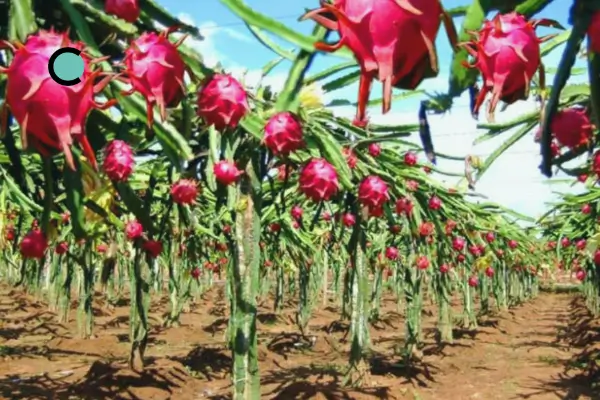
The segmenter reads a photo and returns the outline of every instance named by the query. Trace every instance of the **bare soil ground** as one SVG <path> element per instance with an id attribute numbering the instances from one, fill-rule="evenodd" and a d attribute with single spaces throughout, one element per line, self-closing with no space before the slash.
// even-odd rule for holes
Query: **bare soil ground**
<path id="1" fill-rule="evenodd" d="M 598 381 L 596 360 L 600 349 L 600 320 L 591 318 L 578 295 L 544 293 L 534 300 L 507 313 L 485 319 L 477 332 L 454 331 L 458 340 L 452 345 L 439 347 L 434 340 L 435 316 L 427 312 L 424 316 L 426 339 L 423 362 L 409 371 L 398 366 L 399 357 L 393 353 L 402 343 L 404 326 L 393 299 L 385 299 L 382 305 L 382 320 L 371 329 L 373 350 L 370 381 L 361 389 L 346 389 L 339 386 L 349 354 L 343 323 L 338 325 L 339 311 L 334 307 L 318 307 L 310 323 L 310 331 L 317 339 L 311 348 L 297 348 L 298 330 L 293 323 L 294 303 L 278 316 L 270 312 L 271 302 L 265 303 L 260 312 L 260 366 L 264 399 L 417 399 L 428 400 L 507 399 L 551 400 L 558 399 L 600 399 L 600 392 L 594 392 L 591 382 Z M 109 311 L 98 302 L 96 309 L 95 339 L 78 339 L 75 319 L 66 325 L 57 324 L 55 315 L 47 311 L 46 305 L 19 291 L 3 286 L 0 290 L 0 397 L 6 399 L 191 399 L 227 399 L 230 391 L 228 373 L 231 363 L 230 353 L 225 346 L 226 302 L 220 290 L 213 290 L 182 316 L 182 326 L 166 329 L 156 327 L 152 330 L 148 352 L 149 365 L 143 374 L 128 371 L 126 360 L 128 353 L 128 304 Z M 167 307 L 166 300 L 159 302 L 154 299 L 151 316 L 155 326 Z"/>

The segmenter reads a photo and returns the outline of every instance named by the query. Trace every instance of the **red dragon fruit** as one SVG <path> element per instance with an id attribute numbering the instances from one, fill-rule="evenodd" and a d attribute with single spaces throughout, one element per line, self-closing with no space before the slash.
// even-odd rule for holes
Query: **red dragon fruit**
<path id="1" fill-rule="evenodd" d="M 287 155 L 303 147 L 304 146 L 302 125 L 297 117 L 293 114 L 289 112 L 282 112 L 276 114 L 269 119 L 264 129 L 265 132 L 263 140 L 266 147 L 274 154 L 278 156 Z"/>
<path id="2" fill-rule="evenodd" d="M 126 73 L 133 88 L 128 93 L 138 92 L 146 99 L 147 109 L 147 122 L 149 127 L 153 126 L 154 116 L 153 107 L 157 104 L 162 121 L 166 120 L 166 108 L 177 106 L 184 95 L 184 75 L 186 67 L 177 49 L 185 38 L 185 35 L 175 44 L 171 43 L 166 36 L 175 29 L 169 29 L 157 34 L 153 32 L 143 34 L 132 42 L 130 46 L 125 52 L 125 59 Z"/>
<path id="3" fill-rule="evenodd" d="M 63 241 L 55 245 L 55 253 L 58 255 L 62 255 L 67 253 L 69 249 L 69 245 L 68 242 L 64 241 Z"/>
<path id="4" fill-rule="evenodd" d="M 239 170 L 233 162 L 223 160 L 218 162 L 214 165 L 213 170 L 216 180 L 220 183 L 227 186 L 232 184 L 236 182 L 243 173 L 243 172 Z"/>
<path id="5" fill-rule="evenodd" d="M 316 202 L 327 201 L 338 192 L 339 188 L 338 176 L 334 167 L 324 159 L 312 159 L 304 168 L 300 174 L 299 181 L 300 190 L 309 198 Z"/>
<path id="6" fill-rule="evenodd" d="M 346 45 L 352 51 L 360 67 L 361 73 L 359 85 L 358 106 L 354 124 L 360 126 L 366 125 L 366 109 L 373 78 L 383 82 L 383 113 L 389 112 L 391 105 L 392 87 L 407 89 L 415 89 L 427 75 L 435 75 L 438 69 L 435 42 L 442 18 L 453 45 L 456 40 L 456 34 L 450 17 L 445 13 L 439 0 L 335 0 L 332 4 L 322 1 L 321 8 L 309 11 L 302 19 L 310 18 L 329 29 L 339 31 L 340 41 L 334 44 L 319 42 L 314 45 L 316 49 L 327 52 L 333 52 Z"/>
<path id="7" fill-rule="evenodd" d="M 134 23 L 139 18 L 141 10 L 139 4 L 139 0 L 105 0 L 105 12 L 108 14 L 114 15 L 130 23 Z"/>
<path id="8" fill-rule="evenodd" d="M 143 233 L 143 226 L 137 220 L 128 221 L 125 227 L 125 231 L 126 237 L 130 240 L 135 240 L 142 237 Z"/>
<path id="9" fill-rule="evenodd" d="M 382 207 L 384 203 L 390 199 L 389 191 L 387 183 L 377 176 L 369 176 L 361 182 L 358 191 L 358 199 L 361 204 L 371 209 L 376 209 Z"/>
<path id="10" fill-rule="evenodd" d="M 563 237 L 560 242 L 562 248 L 566 248 L 570 246 L 570 242 L 569 238 L 565 237 Z"/>
<path id="11" fill-rule="evenodd" d="M 25 44 L 8 44 L 14 51 L 14 57 L 9 67 L 0 71 L 7 74 L 6 103 L 21 127 L 23 149 L 27 149 L 29 142 L 43 156 L 49 156 L 57 152 L 63 152 L 68 166 L 75 170 L 73 158 L 70 148 L 74 138 L 82 147 L 83 153 L 95 169 L 97 168 L 95 155 L 85 135 L 85 125 L 87 117 L 93 108 L 106 109 L 115 104 L 115 99 L 102 104 L 96 103 L 93 96 L 103 90 L 113 76 L 106 76 L 96 84 L 97 79 L 103 74 L 100 70 L 92 71 L 91 66 L 96 62 L 83 52 L 80 55 L 84 63 L 84 70 L 80 83 L 70 86 L 64 86 L 54 81 L 48 70 L 49 60 L 58 49 L 68 47 L 84 50 L 82 42 L 71 42 L 67 34 L 41 30 L 34 35 L 29 36 Z"/>
<path id="12" fill-rule="evenodd" d="M 515 12 L 505 14 L 497 14 L 493 20 L 485 22 L 483 28 L 476 34 L 476 40 L 462 44 L 475 59 L 473 65 L 465 64 L 469 67 L 475 67 L 480 70 L 483 78 L 483 85 L 477 97 L 473 112 L 477 114 L 487 94 L 491 92 L 492 97 L 488 110 L 488 120 L 493 121 L 495 109 L 500 100 L 508 104 L 512 104 L 518 100 L 527 98 L 531 80 L 541 64 L 540 49 L 540 43 L 546 39 L 541 39 L 536 36 L 535 29 L 537 25 L 552 26 L 555 22 L 548 20 L 527 21 L 525 17 Z"/>
<path id="13" fill-rule="evenodd" d="M 550 125 L 550 129 L 553 135 L 560 144 L 570 149 L 574 149 L 578 147 L 589 143 L 593 135 L 593 126 L 585 110 L 577 108 L 569 108 L 557 112 Z"/>
<path id="14" fill-rule="evenodd" d="M 599 178 L 600 180 L 600 150 L 598 150 L 593 154 L 592 161 L 591 170 L 596 174 L 597 178 Z"/>
<path id="15" fill-rule="evenodd" d="M 112 181 L 119 182 L 127 181 L 133 172 L 135 163 L 133 151 L 127 143 L 121 140 L 113 140 L 106 146 L 104 155 L 103 169 L 106 174 Z"/>
<path id="16" fill-rule="evenodd" d="M 586 215 L 591 213 L 592 209 L 591 205 L 589 204 L 584 204 L 581 209 L 581 212 Z"/>
<path id="17" fill-rule="evenodd" d="M 393 260 L 397 260 L 399 256 L 399 250 L 395 247 L 391 246 L 387 248 L 386 249 L 385 254 L 386 258 L 393 261 Z"/>
<path id="18" fill-rule="evenodd" d="M 589 27 L 587 32 L 589 37 L 591 51 L 600 54 L 600 10 L 593 13 Z"/>
<path id="19" fill-rule="evenodd" d="M 380 156 L 381 152 L 381 147 L 379 144 L 375 143 L 371 143 L 368 147 L 369 154 L 373 157 L 376 158 Z"/>
<path id="20" fill-rule="evenodd" d="M 460 252 L 464 249 L 466 245 L 466 241 L 464 238 L 460 237 L 454 237 L 452 241 L 452 246 L 455 251 Z"/>
<path id="21" fill-rule="evenodd" d="M 195 202 L 198 196 L 199 192 L 198 186 L 196 182 L 190 179 L 181 179 L 176 182 L 172 184 L 170 191 L 173 201 L 177 204 L 191 204 Z"/>
<path id="22" fill-rule="evenodd" d="M 349 213 L 345 213 L 342 217 L 342 221 L 343 225 L 349 228 L 350 227 L 354 226 L 354 225 L 356 222 L 356 218 L 353 214 Z"/>
<path id="23" fill-rule="evenodd" d="M 213 125 L 218 131 L 223 131 L 227 128 L 236 128 L 240 120 L 245 116 L 249 109 L 247 94 L 243 87 L 236 79 L 229 75 L 221 74 L 215 74 L 207 80 L 204 83 L 198 94 L 198 115 L 203 118 L 207 125 Z"/>
<path id="24" fill-rule="evenodd" d="M 414 206 L 414 205 L 411 200 L 405 197 L 404 198 L 398 199 L 395 204 L 396 213 L 399 215 L 406 214 L 404 215 L 410 216 L 412 213 Z"/>
<path id="25" fill-rule="evenodd" d="M 290 212 L 293 218 L 298 221 L 299 220 L 301 220 L 303 215 L 303 209 L 299 206 L 295 205 L 297 206 L 293 206 Z"/>
<path id="26" fill-rule="evenodd" d="M 409 166 L 413 166 L 416 165 L 417 161 L 417 155 L 413 152 L 406 152 L 404 156 L 404 163 Z"/>
<path id="27" fill-rule="evenodd" d="M 149 240 L 145 242 L 144 241 L 143 247 L 150 255 L 152 258 L 156 258 L 161 254 L 163 250 L 163 243 L 157 240 Z"/>
<path id="28" fill-rule="evenodd" d="M 428 204 L 429 209 L 434 210 L 438 210 L 441 208 L 442 204 L 442 202 L 440 198 L 434 195 L 429 199 Z"/>
<path id="29" fill-rule="evenodd" d="M 20 244 L 20 252 L 23 258 L 28 259 L 39 259 L 43 258 L 44 254 L 48 247 L 48 242 L 44 233 L 37 229 L 33 229 L 28 233 L 24 236 Z"/>
<path id="30" fill-rule="evenodd" d="M 445 263 L 441 265 L 440 265 L 439 269 L 440 273 L 445 274 L 449 272 L 450 268 L 451 267 L 447 264 Z"/>
<path id="31" fill-rule="evenodd" d="M 418 256 L 416 260 L 416 265 L 418 269 L 423 270 L 427 269 L 430 265 L 430 262 L 427 256 Z"/>
<path id="32" fill-rule="evenodd" d="M 474 288 L 478 286 L 479 284 L 479 280 L 477 276 L 470 276 L 467 282 L 469 286 Z"/>

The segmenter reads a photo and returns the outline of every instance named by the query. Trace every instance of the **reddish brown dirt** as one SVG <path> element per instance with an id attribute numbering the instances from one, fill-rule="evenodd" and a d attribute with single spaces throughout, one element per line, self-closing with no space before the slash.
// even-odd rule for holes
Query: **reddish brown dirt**
<path id="1" fill-rule="evenodd" d="M 317 337 L 314 347 L 303 350 L 295 347 L 297 329 L 293 323 L 293 304 L 278 317 L 269 312 L 266 302 L 260 313 L 260 364 L 264 399 L 420 399 L 424 400 L 511 399 L 600 399 L 600 393 L 594 393 L 589 385 L 595 380 L 588 359 L 597 358 L 600 324 L 590 317 L 579 298 L 566 294 L 542 294 L 538 298 L 503 315 L 485 319 L 477 333 L 456 331 L 457 339 L 454 345 L 442 347 L 436 346 L 433 337 L 434 316 L 424 316 L 427 336 L 423 364 L 409 371 L 394 366 L 399 360 L 392 350 L 402 344 L 403 321 L 391 299 L 384 301 L 383 320 L 371 329 L 374 354 L 370 379 L 364 389 L 342 389 L 340 385 L 348 354 L 343 330 L 326 328 L 335 326 L 340 312 L 333 308 L 315 311 L 309 330 Z M 0 287 L 0 395 L 7 399 L 226 399 L 229 393 L 230 352 L 224 347 L 224 336 L 226 308 L 222 295 L 216 289 L 182 316 L 182 327 L 153 330 L 148 351 L 149 364 L 143 375 L 129 371 L 125 361 L 128 354 L 128 305 L 109 311 L 99 306 L 96 310 L 96 339 L 78 340 L 75 320 L 66 325 L 57 324 L 55 315 L 46 311 L 45 305 L 18 291 Z M 157 326 L 165 306 L 163 302 L 153 309 L 152 322 Z"/>

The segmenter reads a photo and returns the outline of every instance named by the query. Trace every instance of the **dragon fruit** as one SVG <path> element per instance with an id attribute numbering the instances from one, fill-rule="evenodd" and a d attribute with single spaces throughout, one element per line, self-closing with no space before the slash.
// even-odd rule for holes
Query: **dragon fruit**
<path id="1" fill-rule="evenodd" d="M 62 255 L 67 253 L 69 249 L 69 245 L 68 242 L 64 241 L 63 241 L 55 245 L 55 253 L 58 255 Z"/>
<path id="2" fill-rule="evenodd" d="M 309 198 L 316 202 L 324 201 L 328 200 L 337 193 L 339 189 L 339 185 L 337 173 L 334 167 L 324 159 L 312 159 L 304 168 L 301 173 L 299 179 L 299 186 L 301 191 Z"/>
<path id="3" fill-rule="evenodd" d="M 108 14 L 114 15 L 130 23 L 136 22 L 140 15 L 141 10 L 139 4 L 139 0 L 105 0 L 105 12 Z"/>
<path id="4" fill-rule="evenodd" d="M 413 166 L 416 165 L 417 161 L 417 155 L 413 152 L 406 152 L 404 156 L 404 163 L 409 166 Z"/>
<path id="5" fill-rule="evenodd" d="M 473 112 L 477 114 L 487 94 L 491 92 L 492 97 L 488 110 L 488 120 L 493 121 L 495 109 L 500 100 L 508 104 L 512 104 L 518 100 L 527 98 L 531 81 L 535 73 L 541 67 L 540 43 L 547 38 L 537 38 L 535 31 L 536 25 L 551 26 L 556 23 L 549 20 L 535 20 L 527 21 L 525 17 L 515 12 L 506 14 L 497 14 L 493 20 L 485 22 L 483 27 L 476 35 L 476 39 L 462 45 L 475 59 L 473 64 L 464 63 L 467 67 L 480 69 L 484 82 L 475 102 Z"/>
<path id="6" fill-rule="evenodd" d="M 303 214 L 303 210 L 300 206 L 294 205 L 296 206 L 293 206 L 290 212 L 293 218 L 297 221 L 302 219 Z"/>
<path id="7" fill-rule="evenodd" d="M 186 67 L 177 48 L 184 40 L 185 36 L 174 44 L 169 41 L 167 37 L 174 29 L 168 29 L 158 34 L 152 32 L 143 34 L 132 42 L 125 52 L 124 62 L 126 67 L 125 71 L 132 88 L 128 93 L 138 92 L 146 99 L 147 111 L 147 125 L 152 128 L 154 118 L 153 106 L 157 104 L 162 121 L 166 120 L 166 108 L 177 106 L 184 95 L 184 75 Z"/>
<path id="8" fill-rule="evenodd" d="M 416 267 L 421 270 L 425 270 L 426 269 L 430 266 L 430 262 L 427 256 L 418 256 L 416 260 Z"/>
<path id="9" fill-rule="evenodd" d="M 356 218 L 353 214 L 349 213 L 345 213 L 342 217 L 342 222 L 345 227 L 353 227 L 356 222 Z"/>
<path id="10" fill-rule="evenodd" d="M 20 252 L 23 258 L 28 259 L 42 259 L 48 247 L 48 242 L 44 233 L 37 229 L 33 229 L 24 236 L 20 244 Z"/>
<path id="11" fill-rule="evenodd" d="M 289 112 L 282 112 L 276 114 L 269 119 L 264 129 L 265 132 L 263 141 L 266 147 L 274 154 L 278 156 L 287 155 L 303 147 L 304 143 L 303 138 L 303 132 L 301 123 L 295 115 Z"/>
<path id="12" fill-rule="evenodd" d="M 132 240 L 132 241 L 141 238 L 143 234 L 143 226 L 137 220 L 128 221 L 125 227 L 125 232 L 127 239 Z"/>
<path id="13" fill-rule="evenodd" d="M 377 209 L 382 207 L 384 203 L 390 199 L 389 191 L 387 183 L 377 176 L 369 176 L 361 182 L 358 191 L 358 199 L 361 204 L 371 209 Z"/>
<path id="14" fill-rule="evenodd" d="M 593 13 L 589 28 L 587 33 L 588 33 L 591 51 L 596 53 L 600 53 L 600 10 Z"/>
<path id="15" fill-rule="evenodd" d="M 106 147 L 103 165 L 103 169 L 106 174 L 112 181 L 119 182 L 127 181 L 133 172 L 135 163 L 134 154 L 129 144 L 121 140 L 112 140 Z"/>
<path id="16" fill-rule="evenodd" d="M 243 173 L 243 172 L 238 169 L 235 164 L 229 161 L 223 160 L 218 162 L 214 165 L 213 170 L 216 180 L 220 183 L 224 185 L 228 186 L 236 182 Z"/>
<path id="17" fill-rule="evenodd" d="M 375 143 L 371 143 L 368 147 L 369 154 L 373 157 L 376 158 L 381 154 L 381 147 L 379 144 Z"/>
<path id="18" fill-rule="evenodd" d="M 574 149 L 580 146 L 588 144 L 591 140 L 593 135 L 593 126 L 585 110 L 577 108 L 569 108 L 557 112 L 552 119 L 550 126 L 551 133 L 561 145 L 570 149 Z"/>
<path id="19" fill-rule="evenodd" d="M 204 82 L 202 87 L 199 91 L 197 104 L 198 108 L 197 113 L 204 120 L 207 125 L 213 125 L 218 131 L 223 131 L 227 128 L 236 128 L 240 120 L 245 116 L 249 109 L 247 95 L 243 87 L 236 79 L 229 75 L 220 74 L 216 74 Z"/>
<path id="20" fill-rule="evenodd" d="M 176 182 L 172 184 L 170 191 L 173 201 L 177 204 L 190 204 L 194 203 L 199 193 L 198 185 L 195 181 L 188 179 L 181 179 Z"/>
<path id="21" fill-rule="evenodd" d="M 385 253 L 386 258 L 393 261 L 393 260 L 397 260 L 399 257 L 399 250 L 395 247 L 394 247 L 391 246 L 386 248 Z"/>
<path id="22" fill-rule="evenodd" d="M 49 72 L 48 65 L 51 57 L 59 48 L 68 47 L 83 50 L 84 46 L 82 42 L 72 42 L 66 33 L 58 33 L 53 30 L 47 31 L 41 30 L 34 35 L 29 36 L 25 44 L 7 44 L 14 50 L 14 57 L 9 67 L 0 70 L 7 75 L 6 102 L 14 117 L 21 127 L 23 149 L 28 149 L 29 142 L 42 156 L 49 156 L 58 152 L 64 153 L 67 165 L 74 170 L 75 166 L 70 148 L 74 138 L 81 146 L 84 154 L 94 168 L 97 168 L 95 155 L 85 135 L 85 125 L 87 117 L 93 108 L 106 109 L 116 104 L 116 100 L 110 100 L 103 104 L 95 102 L 94 95 L 102 91 L 112 78 L 111 74 L 96 82 L 102 74 L 100 70 L 92 71 L 91 67 L 96 62 L 82 51 L 80 55 L 84 63 L 84 70 L 80 83 L 70 86 L 64 86 L 54 81 Z"/>
<path id="23" fill-rule="evenodd" d="M 426 76 L 436 76 L 438 69 L 435 42 L 442 18 L 453 45 L 456 40 L 456 34 L 451 19 L 444 11 L 439 0 L 336 0 L 331 4 L 322 1 L 321 7 L 304 14 L 303 19 L 311 19 L 325 27 L 339 32 L 340 40 L 334 44 L 319 42 L 314 45 L 316 49 L 327 52 L 333 52 L 347 45 L 353 53 L 360 67 L 360 77 L 357 112 L 354 122 L 356 126 L 366 126 L 366 111 L 372 80 L 377 79 L 383 83 L 383 113 L 389 112 L 391 105 L 392 88 L 415 89 Z"/>
<path id="24" fill-rule="evenodd" d="M 440 198 L 434 195 L 429 199 L 428 204 L 429 209 L 434 210 L 438 210 L 441 208 L 442 204 L 442 202 Z"/>
<path id="25" fill-rule="evenodd" d="M 145 242 L 144 241 L 143 247 L 150 255 L 152 258 L 156 258 L 161 254 L 163 250 L 163 243 L 157 240 L 149 240 Z"/>

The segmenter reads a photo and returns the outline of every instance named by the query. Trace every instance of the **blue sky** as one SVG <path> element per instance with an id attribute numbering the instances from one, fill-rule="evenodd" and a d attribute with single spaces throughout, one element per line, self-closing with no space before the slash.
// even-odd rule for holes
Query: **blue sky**
<path id="1" fill-rule="evenodd" d="M 207 39 L 200 43 L 192 43 L 202 54 L 208 64 L 218 61 L 231 72 L 239 74 L 245 69 L 249 71 L 248 77 L 259 72 L 261 67 L 276 57 L 274 53 L 255 40 L 242 21 L 218 0 L 202 0 L 202 7 L 190 0 L 159 0 L 170 12 L 198 25 Z M 539 172 L 539 148 L 532 138 L 525 138 L 495 163 L 478 184 L 477 191 L 489 196 L 493 200 L 533 216 L 540 215 L 545 207 L 545 202 L 553 200 L 553 190 L 573 190 L 566 186 L 558 184 L 549 185 Z M 484 132 L 477 129 L 476 124 L 469 115 L 467 96 L 455 100 L 455 106 L 450 113 L 430 118 L 434 143 L 439 152 L 456 155 L 475 154 L 485 158 L 508 137 L 510 133 L 475 147 L 472 141 Z M 318 0 L 245 0 L 247 5 L 301 33 L 309 34 L 315 25 L 310 21 L 300 22 L 296 19 L 306 11 L 318 6 Z M 368 111 L 372 121 L 378 123 L 417 123 L 418 98 L 394 104 L 391 112 L 383 117 L 379 108 Z M 437 46 L 441 69 L 438 78 L 427 81 L 419 88 L 429 91 L 446 91 L 451 53 L 447 38 L 442 28 L 438 37 Z M 568 27 L 567 18 L 571 0 L 556 0 L 538 16 L 559 21 L 563 26 Z M 519 102 L 497 116 L 499 122 L 515 118 L 526 109 L 533 110 L 536 106 L 531 102 Z M 312 67 L 314 73 L 344 61 L 334 56 L 319 55 Z M 289 64 L 283 63 L 272 72 L 269 83 L 277 87 L 283 83 Z M 326 101 L 336 98 L 355 101 L 357 90 L 356 85 L 326 96 Z M 464 168 L 462 162 L 440 162 L 439 167 L 443 170 L 460 173 Z M 560 54 L 560 49 L 544 59 L 546 67 L 556 67 Z M 467 4 L 459 0 L 443 0 L 444 7 L 449 8 Z M 353 107 L 340 107 L 335 110 L 340 114 L 352 117 L 354 112 Z M 381 91 L 380 85 L 374 85 L 371 98 L 379 98 Z M 558 31 L 538 27 L 539 36 Z M 294 49 L 289 43 L 277 42 L 287 49 Z M 455 23 L 458 30 L 462 21 L 457 18 Z M 456 182 L 457 178 L 445 178 L 451 183 Z M 552 75 L 546 78 L 551 83 Z"/>

